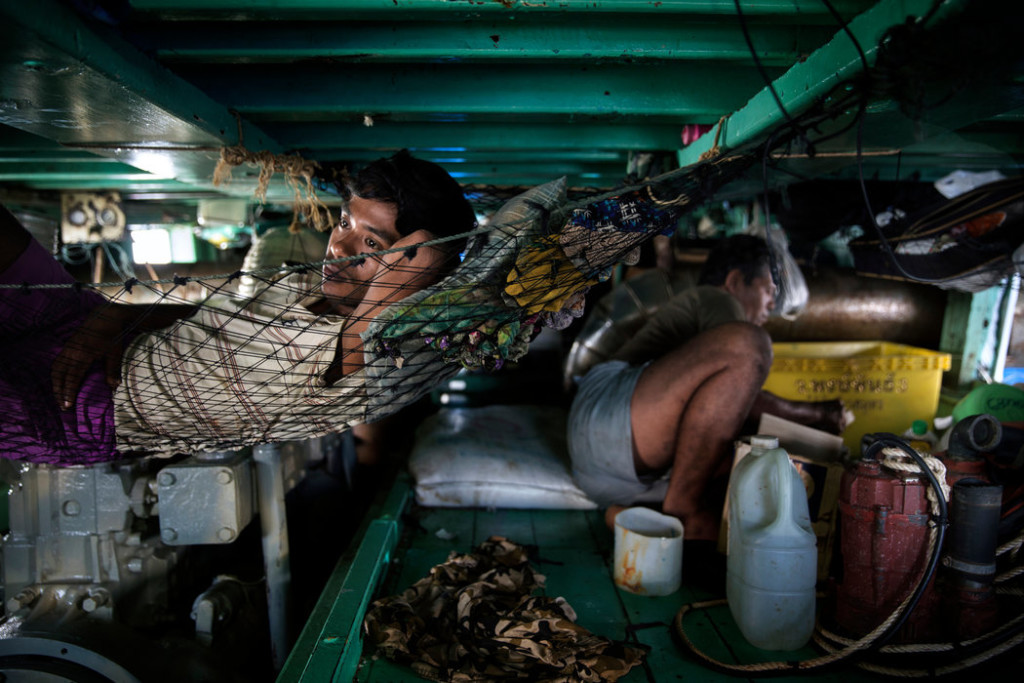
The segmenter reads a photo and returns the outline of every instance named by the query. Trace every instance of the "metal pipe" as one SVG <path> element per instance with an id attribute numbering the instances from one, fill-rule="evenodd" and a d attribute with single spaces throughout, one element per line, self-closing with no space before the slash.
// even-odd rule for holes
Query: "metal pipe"
<path id="1" fill-rule="evenodd" d="M 834 269 L 821 269 L 813 273 L 805 272 L 809 293 L 808 303 L 798 318 L 790 321 L 774 317 L 764 326 L 774 341 L 835 341 L 882 340 L 927 348 L 938 348 L 947 296 L 945 290 L 920 284 L 864 277 Z"/>
<path id="2" fill-rule="evenodd" d="M 290 557 L 286 515 L 284 478 L 279 447 L 275 444 L 263 444 L 253 447 L 256 474 L 258 509 L 261 526 L 264 563 L 265 567 L 269 625 L 272 660 L 276 671 L 281 669 L 288 654 L 290 643 Z"/>
<path id="3" fill-rule="evenodd" d="M 788 321 L 774 316 L 764 326 L 774 341 L 871 341 L 880 340 L 928 348 L 937 348 L 940 340 L 947 295 L 945 291 L 928 285 L 863 277 L 836 269 L 820 269 L 814 273 L 804 272 L 810 294 L 807 305 L 797 319 Z M 582 375 L 594 365 L 608 359 L 663 304 L 675 294 L 696 282 L 696 268 L 680 267 L 670 275 L 652 270 L 627 280 L 620 285 L 618 296 L 606 297 L 594 303 L 565 363 L 565 387 L 571 387 L 575 378 Z"/>
<path id="4" fill-rule="evenodd" d="M 1002 498 L 1002 486 L 989 484 L 979 480 L 963 480 L 954 485 L 951 501 L 951 520 L 949 553 L 945 559 L 946 566 L 956 573 L 959 583 L 991 585 L 996 572 L 996 557 L 997 535 Z"/>

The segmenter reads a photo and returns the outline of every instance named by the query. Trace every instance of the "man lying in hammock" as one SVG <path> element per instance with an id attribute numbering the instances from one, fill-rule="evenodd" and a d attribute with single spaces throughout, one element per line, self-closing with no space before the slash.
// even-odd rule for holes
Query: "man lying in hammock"
<path id="1" fill-rule="evenodd" d="M 250 301 L 224 295 L 200 303 L 119 305 L 84 287 L 32 288 L 41 284 L 74 284 L 73 279 L 7 211 L 0 206 L 0 283 L 29 286 L 0 289 L 0 457 L 68 465 L 107 461 L 139 453 L 234 449 L 246 444 L 307 438 L 338 431 L 362 421 L 365 402 L 361 335 L 380 311 L 411 293 L 437 282 L 456 265 L 464 239 L 417 247 L 437 237 L 462 234 L 475 228 L 475 215 L 457 183 L 438 165 L 402 153 L 370 164 L 349 181 L 350 197 L 338 225 L 333 229 L 321 273 L 295 273 L 270 283 Z M 429 368 L 411 364 L 400 371 L 427 381 Z"/>

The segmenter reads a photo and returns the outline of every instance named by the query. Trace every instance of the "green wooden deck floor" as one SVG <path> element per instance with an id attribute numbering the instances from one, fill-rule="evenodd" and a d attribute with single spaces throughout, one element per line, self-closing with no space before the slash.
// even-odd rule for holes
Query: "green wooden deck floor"
<path id="1" fill-rule="evenodd" d="M 357 553 L 341 562 L 277 682 L 358 681 L 362 683 L 397 683 L 422 680 L 409 669 L 362 652 L 361 621 L 367 603 L 374 598 L 399 592 L 427 574 L 431 567 L 444 561 L 452 551 L 467 552 L 492 535 L 499 535 L 521 544 L 537 546 L 538 570 L 547 577 L 546 594 L 564 597 L 577 612 L 579 623 L 593 632 L 614 639 L 641 643 L 649 649 L 645 662 L 621 680 L 625 683 L 659 683 L 684 680 L 705 682 L 755 680 L 744 675 L 729 675 L 710 668 L 678 646 L 669 627 L 682 604 L 719 597 L 685 584 L 676 594 L 663 597 L 640 597 L 617 589 L 611 579 L 612 536 L 599 512 L 532 510 L 427 509 L 411 505 L 408 484 L 400 478 L 389 498 L 390 511 L 369 522 Z M 820 654 L 812 645 L 795 652 L 766 652 L 748 645 L 725 606 L 688 614 L 684 620 L 685 631 L 697 647 L 707 655 L 722 662 L 737 663 L 811 659 Z M 837 683 L 867 683 L 893 679 L 871 674 L 850 664 L 826 671 L 771 678 L 776 681 L 833 681 Z"/>
<path id="2" fill-rule="evenodd" d="M 629 683 L 673 681 L 737 681 L 737 677 L 720 673 L 703 666 L 676 646 L 669 627 L 678 609 L 685 603 L 719 597 L 685 585 L 675 594 L 663 597 L 639 596 L 617 589 L 611 579 L 612 536 L 599 512 L 531 510 L 464 510 L 419 508 L 413 513 L 421 527 L 395 567 L 398 571 L 383 586 L 384 591 L 399 590 L 422 578 L 433 565 L 443 562 L 451 551 L 465 552 L 492 535 L 500 535 L 521 544 L 538 547 L 539 569 L 547 578 L 546 594 L 564 597 L 578 614 L 578 623 L 593 632 L 617 640 L 634 640 L 650 648 L 643 667 L 636 667 L 622 681 Z M 816 654 L 811 648 L 795 653 L 766 653 L 749 646 L 738 631 L 726 607 L 688 615 L 683 624 L 694 643 L 713 658 L 728 662 L 772 661 L 771 656 L 809 658 Z M 408 670 L 382 659 L 364 658 L 355 680 L 378 683 L 421 680 Z M 880 680 L 857 672 L 822 675 L 818 680 L 863 681 Z M 455 535 L 448 541 L 436 536 L 439 530 Z M 642 627 L 628 634 L 629 625 Z"/>

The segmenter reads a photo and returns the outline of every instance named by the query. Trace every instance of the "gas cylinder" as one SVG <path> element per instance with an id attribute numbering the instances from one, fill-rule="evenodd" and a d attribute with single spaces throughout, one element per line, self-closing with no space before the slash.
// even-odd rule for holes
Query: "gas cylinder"
<path id="1" fill-rule="evenodd" d="M 864 458 L 842 476 L 839 499 L 840 521 L 840 550 L 842 558 L 842 580 L 837 585 L 835 619 L 838 627 L 853 637 L 864 636 L 883 622 L 916 586 L 928 562 L 928 547 L 930 508 L 926 495 L 927 482 L 915 474 L 886 470 L 877 460 Z M 897 642 L 928 642 L 938 637 L 937 621 L 938 601 L 933 577 L 917 605 L 893 640 Z"/>
<path id="2" fill-rule="evenodd" d="M 756 647 L 772 650 L 792 650 L 804 646 L 812 635 L 815 622 L 815 586 L 817 575 L 816 538 L 811 528 L 805 488 L 786 451 L 778 447 L 778 438 L 766 436 L 754 436 L 751 440 L 752 449 L 736 466 L 730 478 L 727 574 L 727 596 L 730 609 L 745 638 Z"/>

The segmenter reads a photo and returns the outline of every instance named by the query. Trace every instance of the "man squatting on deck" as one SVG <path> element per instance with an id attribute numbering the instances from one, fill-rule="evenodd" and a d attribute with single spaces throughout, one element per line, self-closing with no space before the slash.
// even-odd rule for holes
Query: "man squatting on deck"
<path id="1" fill-rule="evenodd" d="M 695 287 L 681 291 L 658 309 L 610 360 L 595 366 L 582 379 L 569 416 L 569 445 L 576 482 L 592 498 L 607 509 L 606 520 L 611 527 L 616 514 L 628 505 L 660 503 L 663 512 L 682 519 L 686 541 L 715 541 L 719 534 L 721 514 L 731 466 L 734 440 L 747 428 L 755 428 L 762 412 L 838 434 L 846 427 L 842 401 L 796 402 L 786 400 L 761 390 L 772 363 L 771 339 L 762 328 L 774 306 L 777 290 L 771 274 L 769 249 L 763 240 L 749 235 L 736 235 L 722 240 L 711 252 Z"/>

